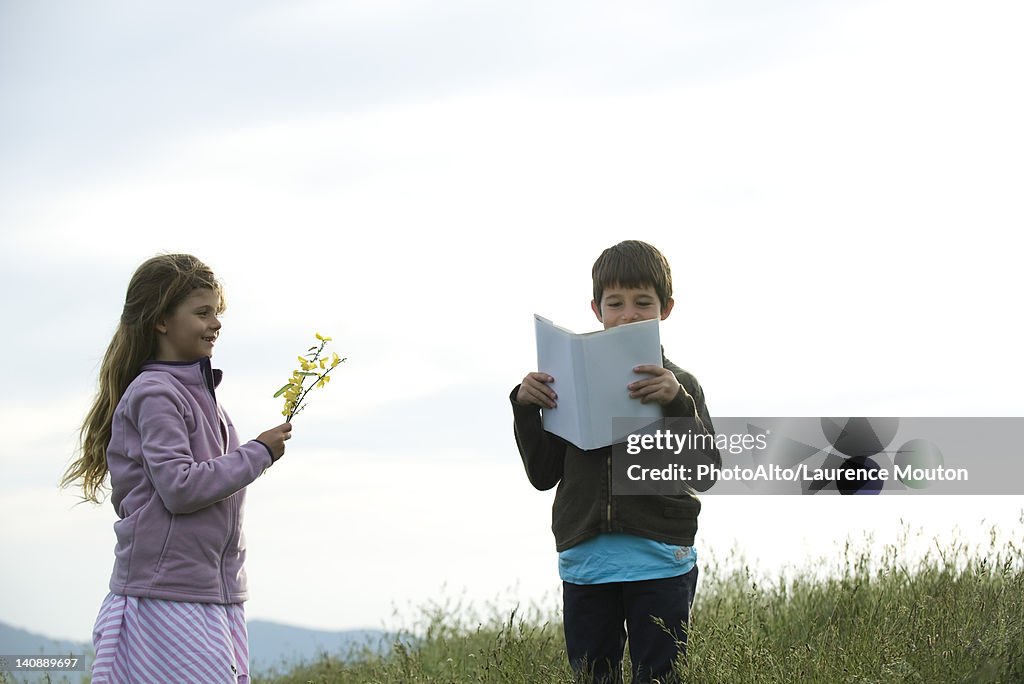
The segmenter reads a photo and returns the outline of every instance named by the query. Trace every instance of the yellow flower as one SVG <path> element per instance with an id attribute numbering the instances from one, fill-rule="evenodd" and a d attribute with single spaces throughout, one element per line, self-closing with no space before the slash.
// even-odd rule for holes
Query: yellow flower
<path id="1" fill-rule="evenodd" d="M 284 408 L 281 414 L 290 420 L 297 412 L 304 409 L 306 396 L 313 387 L 324 387 L 331 379 L 328 372 L 345 360 L 333 352 L 330 360 L 320 355 L 325 353 L 325 346 L 333 339 L 318 332 L 314 334 L 321 344 L 317 347 L 312 347 L 306 355 L 297 357 L 299 369 L 293 371 L 287 383 L 274 394 L 275 398 L 284 396 Z M 311 385 L 305 385 L 307 379 L 311 380 Z"/>

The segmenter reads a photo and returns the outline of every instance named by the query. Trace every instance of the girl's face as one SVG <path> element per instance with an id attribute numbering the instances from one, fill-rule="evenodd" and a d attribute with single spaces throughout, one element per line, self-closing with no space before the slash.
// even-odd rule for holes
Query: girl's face
<path id="1" fill-rule="evenodd" d="M 191 362 L 203 357 L 211 357 L 221 324 L 217 317 L 220 301 L 219 295 L 212 289 L 200 288 L 192 291 L 189 296 L 169 315 L 157 322 L 158 344 L 157 360 L 164 361 Z"/>

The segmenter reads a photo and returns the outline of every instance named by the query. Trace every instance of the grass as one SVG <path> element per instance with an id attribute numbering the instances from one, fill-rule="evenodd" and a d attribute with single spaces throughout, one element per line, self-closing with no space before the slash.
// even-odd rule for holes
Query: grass
<path id="1" fill-rule="evenodd" d="M 1024 682 L 1024 551 L 1012 543 L 981 558 L 970 558 L 962 545 L 926 557 L 913 572 L 900 562 L 896 547 L 888 547 L 881 560 L 847 550 L 847 568 L 841 575 L 821 580 L 800 578 L 763 588 L 750 580 L 748 572 L 740 571 L 710 582 L 704 603 L 696 613 L 691 632 L 693 642 L 684 681 L 769 683 L 794 681 L 860 684 L 890 682 Z"/>
<path id="2" fill-rule="evenodd" d="M 798 682 L 838 684 L 1024 682 L 1024 513 L 1014 539 L 1003 542 L 992 528 L 988 548 L 970 550 L 966 545 L 936 546 L 913 564 L 903 559 L 902 544 L 887 547 L 876 556 L 848 545 L 844 555 L 830 572 L 802 571 L 764 585 L 735 555 L 729 570 L 704 563 L 690 627 L 688 660 L 678 668 L 683 682 L 765 684 Z M 558 615 L 535 607 L 502 615 L 493 606 L 484 618 L 462 604 L 429 604 L 384 657 L 369 651 L 328 656 L 286 672 L 254 677 L 253 684 L 350 684 L 471 683 L 524 684 L 571 682 Z M 16 681 L 1 672 L 0 682 Z"/>
<path id="3" fill-rule="evenodd" d="M 988 549 L 970 551 L 965 544 L 934 548 L 912 566 L 901 558 L 901 546 L 887 546 L 879 558 L 848 545 L 838 567 L 821 577 L 808 571 L 764 585 L 742 564 L 729 571 L 703 567 L 689 634 L 688 660 L 679 669 L 683 682 L 765 684 L 802 682 L 834 684 L 1024 682 L 1024 545 L 1021 538 L 1002 542 L 993 528 Z M 258 684 L 519 683 L 573 682 L 566 660 L 560 622 L 537 609 L 480 619 L 455 606 L 431 606 L 388 655 L 348 654 L 342 658 L 326 657 L 279 676 L 253 680 Z"/>
<path id="4" fill-rule="evenodd" d="M 492 607 L 486 617 L 481 617 L 473 607 L 450 599 L 443 604 L 431 603 L 421 608 L 413 626 L 400 632 L 387 654 L 382 656 L 368 649 L 342 654 L 337 657 L 324 656 L 318 661 L 277 676 L 253 679 L 254 684 L 285 684 L 315 682 L 358 682 L 365 684 L 392 682 L 504 682 L 510 684 L 568 681 L 572 677 L 566 661 L 561 625 L 536 607 L 503 615 Z"/>

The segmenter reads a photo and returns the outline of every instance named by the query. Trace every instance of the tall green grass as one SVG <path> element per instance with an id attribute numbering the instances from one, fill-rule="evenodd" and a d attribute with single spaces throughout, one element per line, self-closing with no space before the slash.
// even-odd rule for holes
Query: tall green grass
<path id="1" fill-rule="evenodd" d="M 843 558 L 827 574 L 814 567 L 766 584 L 734 557 L 729 570 L 704 565 L 690 628 L 688 658 L 678 669 L 684 682 L 764 684 L 806 682 L 857 684 L 922 682 L 1024 682 L 1024 514 L 1012 540 L 1001 541 L 993 528 L 988 548 L 970 550 L 965 544 L 937 545 L 914 563 L 903 559 L 901 545 L 890 545 L 878 557 L 848 544 Z M 557 616 L 537 608 L 481 618 L 460 606 L 432 605 L 385 657 L 366 652 L 328 657 L 279 676 L 253 680 L 262 684 L 352 683 L 518 683 L 572 682 Z"/>
<path id="2" fill-rule="evenodd" d="M 848 544 L 842 557 L 826 568 L 827 562 L 764 583 L 736 553 L 722 565 L 703 564 L 689 635 L 688 658 L 678 668 L 683 682 L 765 684 L 800 682 L 836 684 L 1024 682 L 1024 516 L 1008 541 L 991 529 L 987 548 L 970 548 L 965 544 L 935 545 L 920 559 L 904 558 L 905 543 L 887 546 L 878 554 Z M 520 684 L 572 682 L 556 606 L 521 608 L 507 613 L 486 605 L 482 617 L 471 607 L 452 601 L 425 605 L 384 657 L 369 650 L 324 657 L 288 672 L 253 677 L 253 684 L 350 684 L 471 683 Z M 23 680 L 0 672 L 0 683 Z M 50 681 L 67 681 L 59 674 Z"/>
<path id="3" fill-rule="evenodd" d="M 695 611 L 685 681 L 770 683 L 779 682 L 817 682 L 863 684 L 878 682 L 1024 682 L 1024 547 L 1015 542 L 997 546 L 994 533 L 988 554 L 972 556 L 964 543 L 935 548 L 911 570 L 901 559 L 899 547 L 888 546 L 880 559 L 847 546 L 842 572 L 825 578 L 801 576 L 766 586 L 757 585 L 746 568 L 710 579 L 701 589 L 705 599 Z"/>
<path id="4" fill-rule="evenodd" d="M 513 684 L 571 681 L 571 672 L 567 665 L 561 625 L 535 605 L 525 610 L 515 609 L 505 616 L 492 608 L 482 617 L 474 607 L 449 598 L 444 604 L 432 603 L 420 608 L 412 626 L 400 632 L 385 656 L 378 655 L 369 648 L 334 656 L 324 656 L 321 660 L 280 676 L 253 679 L 254 684 L 285 684 L 313 682 L 358 682 L 367 684 L 391 682 L 506 682 Z"/>

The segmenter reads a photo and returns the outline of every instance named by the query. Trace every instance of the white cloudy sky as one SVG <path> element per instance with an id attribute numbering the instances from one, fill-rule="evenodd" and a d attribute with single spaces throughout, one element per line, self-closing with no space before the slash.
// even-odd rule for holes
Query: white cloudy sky
<path id="1" fill-rule="evenodd" d="M 227 371 L 220 395 L 246 439 L 277 423 L 279 403 L 271 397 L 316 329 L 331 334 L 349 362 L 300 418 L 286 458 L 249 490 L 251 616 L 323 628 L 376 627 L 441 595 L 556 604 L 557 574 L 548 521 L 551 493 L 531 490 L 514 449 L 506 393 L 533 364 L 532 313 L 581 331 L 597 326 L 589 310 L 589 268 L 600 250 L 624 238 L 646 239 L 661 248 L 674 266 L 677 307 L 661 331 L 668 356 L 702 380 L 713 415 L 1021 415 L 1019 231 L 1024 218 L 1020 6 L 1011 1 L 719 2 L 290 2 L 64 3 L 11 0 L 0 3 L 0 282 L 5 312 L 0 499 L 0 621 L 62 637 L 87 638 L 110 572 L 112 508 L 75 505 L 73 493 L 57 491 L 132 269 L 159 251 L 190 251 L 208 262 L 226 283 L 230 306 L 215 362 Z M 920 496 L 873 499 L 707 498 L 699 542 L 703 562 L 712 563 L 737 544 L 763 569 L 831 553 L 836 540 L 869 532 L 889 538 L 902 520 L 928 537 L 960 524 L 960 538 L 987 540 L 986 525 L 1018 522 L 1022 496 L 954 500 Z"/>

